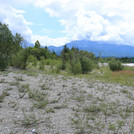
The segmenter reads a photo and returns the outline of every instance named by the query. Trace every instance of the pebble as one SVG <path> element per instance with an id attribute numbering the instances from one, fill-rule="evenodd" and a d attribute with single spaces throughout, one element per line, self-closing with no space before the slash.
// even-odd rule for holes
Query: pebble
<path id="1" fill-rule="evenodd" d="M 36 131 L 36 129 L 33 129 L 32 132 L 32 134 L 38 134 Z"/>

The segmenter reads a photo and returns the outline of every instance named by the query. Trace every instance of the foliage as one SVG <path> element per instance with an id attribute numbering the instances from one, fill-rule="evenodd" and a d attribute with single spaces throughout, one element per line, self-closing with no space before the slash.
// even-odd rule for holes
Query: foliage
<path id="1" fill-rule="evenodd" d="M 16 54 L 20 47 L 20 43 L 21 43 L 23 39 L 20 35 L 21 34 L 17 34 L 17 32 L 15 36 L 14 37 L 6 24 L 2 24 L 0 21 L 0 70 L 4 70 L 8 65 L 10 61 L 13 54 Z"/>
<path id="2" fill-rule="evenodd" d="M 72 73 L 76 75 L 77 74 L 81 74 L 82 73 L 82 69 L 81 64 L 80 62 L 75 62 L 73 66 L 72 67 Z"/>
<path id="3" fill-rule="evenodd" d="M 44 57 L 41 57 L 41 59 L 39 65 L 39 69 L 43 70 L 44 69 L 45 61 Z"/>
<path id="4" fill-rule="evenodd" d="M 66 62 L 68 59 L 69 53 L 69 49 L 66 44 L 65 44 L 63 49 L 61 53 L 62 63 L 62 69 L 64 70 L 66 66 Z"/>
<path id="5" fill-rule="evenodd" d="M 31 48 L 31 49 L 29 54 L 34 56 L 35 57 L 39 60 L 40 60 L 40 55 L 41 57 L 40 52 L 40 50 L 38 48 L 35 47 Z"/>
<path id="6" fill-rule="evenodd" d="M 65 45 L 63 49 L 61 54 L 62 62 L 62 68 L 63 70 L 66 69 L 68 73 L 69 72 L 76 74 L 85 73 L 90 72 L 93 68 L 93 62 L 92 62 L 95 58 L 94 59 L 94 54 L 90 52 L 85 51 L 81 50 L 80 52 L 78 48 L 76 48 L 72 47 L 71 50 L 66 46 L 68 45 Z"/>
<path id="7" fill-rule="evenodd" d="M 18 34 L 17 33 L 14 37 L 11 33 L 7 26 L 8 25 L 0 25 L 4 26 L 4 31 L 6 28 L 7 32 L 5 36 L 6 38 L 7 36 L 5 43 L 9 49 L 5 49 L 4 52 L 6 53 L 0 53 L 1 54 L 0 59 L 0 63 L 4 69 L 8 64 L 9 62 L 7 61 L 11 58 L 8 57 L 12 57 L 12 59 L 10 63 L 11 65 L 22 69 L 26 69 L 27 65 L 30 67 L 33 66 L 35 67 L 39 62 L 39 67 L 40 69 L 44 69 L 45 65 L 49 65 L 50 70 L 53 72 L 60 72 L 60 69 L 67 69 L 68 72 L 76 74 L 84 73 L 88 72 L 84 70 L 83 69 L 82 64 L 84 64 L 83 60 L 80 60 L 83 56 L 89 59 L 93 60 L 94 58 L 94 54 L 90 52 L 90 53 L 86 51 L 79 51 L 79 49 L 77 48 L 72 47 L 71 50 L 65 45 L 61 53 L 60 60 L 59 58 L 56 54 L 54 50 L 51 53 L 49 49 L 48 51 L 47 45 L 45 48 L 41 47 L 40 42 L 37 40 L 34 47 L 27 47 L 25 43 L 27 42 L 24 42 L 24 46 L 22 47 L 20 44 L 22 40 L 21 36 Z M 8 46 L 10 42 L 13 45 Z M 4 47 L 4 45 L 2 48 L 3 51 Z M 87 70 L 90 71 L 89 69 Z M 61 62 L 62 60 L 62 64 Z"/>
<path id="8" fill-rule="evenodd" d="M 95 59 L 95 55 L 91 52 L 81 50 L 79 53 L 80 53 L 80 57 L 85 57 L 89 59 L 94 60 Z"/>
<path id="9" fill-rule="evenodd" d="M 2 70 L 2 71 L 8 66 L 9 58 L 8 56 L 10 55 L 0 54 L 0 70 Z"/>
<path id="10" fill-rule="evenodd" d="M 84 73 L 91 72 L 93 68 L 93 62 L 89 59 L 86 57 L 82 57 L 84 58 L 81 58 L 82 72 L 82 73 L 86 74 Z"/>
<path id="11" fill-rule="evenodd" d="M 59 73 L 62 67 L 62 63 L 60 59 L 47 59 L 43 62 L 45 62 L 45 65 L 47 65 L 47 70 L 49 67 L 49 71 L 51 71 L 53 73 Z"/>
<path id="12" fill-rule="evenodd" d="M 49 51 L 47 47 L 44 47 L 46 48 L 41 47 L 39 41 L 37 41 L 36 40 L 35 45 L 32 49 L 32 47 L 28 47 L 28 49 L 27 47 L 29 55 L 33 55 L 36 59 L 37 57 L 37 60 L 41 60 L 41 57 L 44 57 L 44 59 L 50 59 L 48 58 L 52 59 L 56 59 L 57 57 L 57 55 L 55 53 L 51 52 L 50 53 L 50 49 Z"/>
<path id="13" fill-rule="evenodd" d="M 109 62 L 109 66 L 110 70 L 114 71 L 118 71 L 123 69 L 123 67 L 120 61 L 115 61 L 117 60 L 113 59 Z"/>
<path id="14" fill-rule="evenodd" d="M 117 58 L 117 60 L 121 61 L 123 63 L 134 63 L 134 57 L 123 57 L 121 58 Z"/>
<path id="15" fill-rule="evenodd" d="M 134 57 L 118 57 L 114 59 L 118 60 L 123 63 L 134 63 Z M 103 62 L 108 62 L 114 58 L 112 57 L 106 57 L 104 58 L 105 57 L 102 58 Z M 98 59 L 100 57 L 95 58 Z M 100 62 L 102 62 L 101 60 Z"/>
<path id="16" fill-rule="evenodd" d="M 35 46 L 34 47 L 38 49 L 41 47 L 40 42 L 38 40 L 35 42 Z"/>
<path id="17" fill-rule="evenodd" d="M 65 66 L 66 71 L 70 74 L 72 73 L 72 65 L 71 67 L 70 63 L 66 63 L 66 68 Z"/>
<path id="18" fill-rule="evenodd" d="M 13 58 L 12 62 L 12 66 L 22 69 L 26 69 L 28 57 L 27 49 L 21 49 Z"/>
<path id="19" fill-rule="evenodd" d="M 31 54 L 28 58 L 27 63 L 30 64 L 31 62 L 31 65 L 35 67 L 37 65 L 37 61 L 36 57 L 35 57 L 32 55 Z"/>

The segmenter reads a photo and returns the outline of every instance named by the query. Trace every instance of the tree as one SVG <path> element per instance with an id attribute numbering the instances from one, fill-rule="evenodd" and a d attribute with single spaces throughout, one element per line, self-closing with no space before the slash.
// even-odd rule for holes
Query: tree
<path id="1" fill-rule="evenodd" d="M 34 46 L 31 50 L 30 54 L 37 58 L 39 60 L 41 55 L 40 51 L 41 50 L 35 47 Z"/>
<path id="2" fill-rule="evenodd" d="M 26 41 L 22 42 L 24 43 L 24 48 L 21 48 L 19 52 L 15 55 L 14 56 L 12 61 L 12 65 L 15 67 L 22 69 L 26 69 L 27 65 L 28 57 L 29 57 L 28 48 L 25 46 L 27 46 L 27 42 Z"/>
<path id="3" fill-rule="evenodd" d="M 69 53 L 70 51 L 66 44 L 65 44 L 63 49 L 61 53 L 62 63 L 62 69 L 65 69 L 66 65 L 66 62 L 69 58 Z"/>
<path id="4" fill-rule="evenodd" d="M 13 38 L 14 41 L 13 46 L 14 47 L 13 52 L 15 55 L 18 51 L 19 50 L 20 50 L 22 46 L 21 45 L 22 40 L 23 42 L 23 37 L 21 37 L 21 35 L 17 33 L 16 33 L 14 37 Z"/>
<path id="5" fill-rule="evenodd" d="M 35 46 L 34 47 L 39 49 L 41 46 L 39 41 L 38 40 L 35 42 Z"/>
<path id="6" fill-rule="evenodd" d="M 20 44 L 23 39 L 19 34 L 16 34 L 14 37 L 8 27 L 8 25 L 4 24 L 3 25 L 0 21 L 0 70 L 2 70 L 2 71 L 8 66 L 9 62 L 10 61 L 13 54 L 17 53 L 18 50 L 20 46 Z"/>
<path id="7" fill-rule="evenodd" d="M 62 54 L 67 53 L 69 52 L 69 49 L 66 44 L 65 44 L 63 49 L 61 53 L 64 53 Z"/>
<path id="8" fill-rule="evenodd" d="M 94 54 L 91 52 L 81 50 L 80 52 L 80 56 L 83 57 L 84 56 L 92 60 L 96 59 L 95 58 Z"/>
<path id="9" fill-rule="evenodd" d="M 82 72 L 82 73 L 86 74 L 84 73 L 91 72 L 93 68 L 93 62 L 89 59 L 86 57 L 82 57 L 84 58 L 81 58 Z"/>

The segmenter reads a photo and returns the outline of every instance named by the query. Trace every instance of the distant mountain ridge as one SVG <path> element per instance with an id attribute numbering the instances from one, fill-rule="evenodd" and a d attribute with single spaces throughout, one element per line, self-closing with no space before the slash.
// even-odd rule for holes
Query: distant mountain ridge
<path id="1" fill-rule="evenodd" d="M 78 48 L 80 50 L 85 50 L 91 52 L 92 52 L 97 56 L 101 55 L 103 57 L 134 57 L 134 47 L 132 46 L 125 45 L 121 44 L 116 44 L 111 42 L 95 41 L 84 40 L 81 40 L 77 41 L 73 41 L 69 43 L 66 44 L 69 49 L 71 49 L 73 47 Z M 62 50 L 64 46 L 57 47 L 53 46 L 49 46 L 48 49 L 53 50 L 59 55 Z"/>

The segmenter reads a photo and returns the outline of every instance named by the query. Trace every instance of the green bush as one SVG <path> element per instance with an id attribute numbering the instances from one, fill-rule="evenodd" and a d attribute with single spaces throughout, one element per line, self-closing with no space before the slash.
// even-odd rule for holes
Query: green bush
<path id="1" fill-rule="evenodd" d="M 39 69 L 43 70 L 45 66 L 45 60 L 43 56 L 40 58 L 39 67 Z"/>
<path id="2" fill-rule="evenodd" d="M 56 74 L 60 73 L 61 67 L 62 69 L 62 64 L 60 60 L 57 60 L 56 62 L 56 66 L 55 73 L 58 73 Z"/>
<path id="3" fill-rule="evenodd" d="M 115 61 L 117 60 L 113 59 L 109 62 L 109 66 L 110 70 L 115 71 L 119 71 L 123 69 L 123 67 L 120 61 Z"/>
<path id="4" fill-rule="evenodd" d="M 45 60 L 45 65 L 56 65 L 60 64 L 61 66 L 61 60 L 55 59 L 49 59 L 51 58 Z"/>
<path id="5" fill-rule="evenodd" d="M 82 72 L 82 73 L 86 74 L 84 73 L 91 72 L 93 68 L 93 62 L 89 59 L 85 57 L 84 56 L 81 60 Z"/>
<path id="6" fill-rule="evenodd" d="M 57 65 L 54 71 L 56 74 L 60 73 L 61 66 L 59 66 Z"/>
<path id="7" fill-rule="evenodd" d="M 51 59 L 46 59 L 45 61 L 45 65 L 50 65 L 51 63 Z"/>
<path id="8" fill-rule="evenodd" d="M 37 61 L 36 57 L 35 57 L 32 55 L 31 54 L 28 58 L 27 63 L 30 64 L 35 67 L 37 65 Z"/>
<path id="9" fill-rule="evenodd" d="M 72 67 L 68 61 L 66 64 L 65 70 L 70 74 L 72 73 Z"/>
<path id="10" fill-rule="evenodd" d="M 82 70 L 81 63 L 79 62 L 75 62 L 73 66 L 72 67 L 72 72 L 74 75 L 79 74 L 83 73 L 82 72 Z"/>
<path id="11" fill-rule="evenodd" d="M 8 63 L 9 60 L 7 56 L 6 55 L 0 54 L 0 71 L 2 71 L 7 67 L 9 62 Z"/>
<path id="12" fill-rule="evenodd" d="M 23 69 L 26 69 L 28 56 L 27 51 L 26 49 L 24 49 L 20 50 L 17 54 L 18 55 L 14 55 L 12 60 L 12 64 L 11 62 L 12 66 Z"/>

